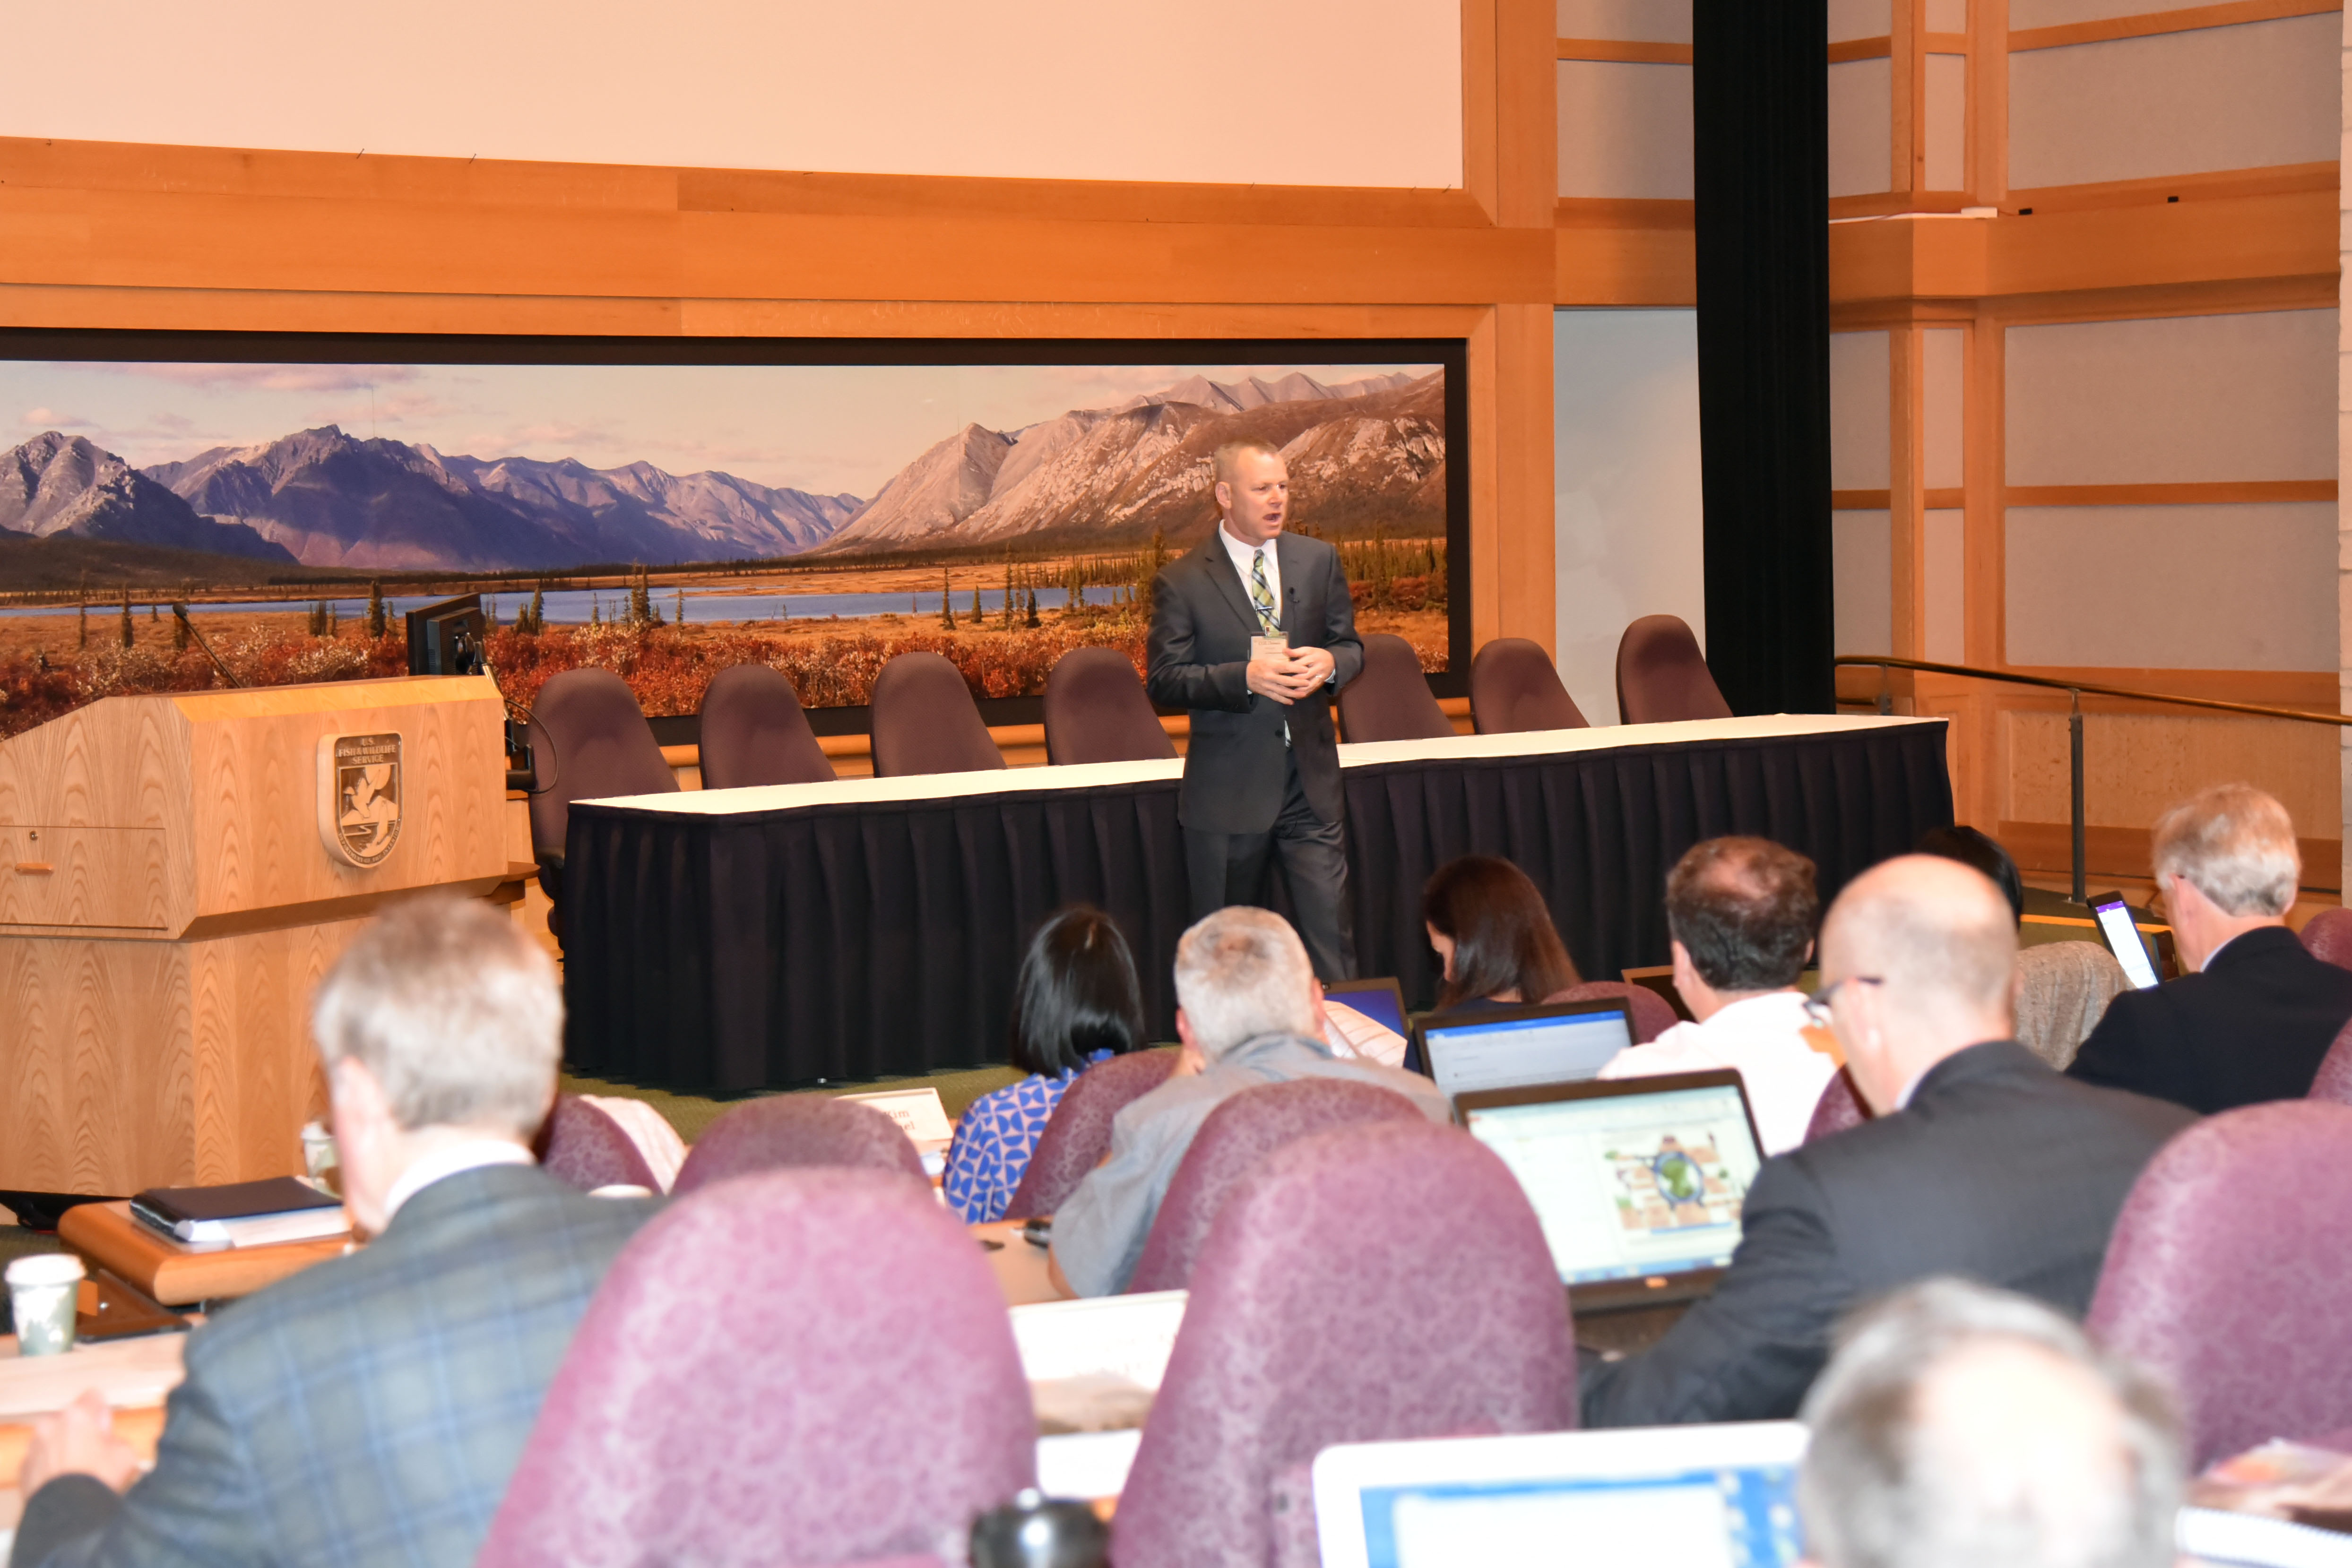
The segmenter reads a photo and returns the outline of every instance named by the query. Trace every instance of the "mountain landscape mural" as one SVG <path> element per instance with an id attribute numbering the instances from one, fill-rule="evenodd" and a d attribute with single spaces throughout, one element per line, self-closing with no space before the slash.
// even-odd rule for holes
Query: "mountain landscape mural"
<path id="1" fill-rule="evenodd" d="M 84 437 L 48 430 L 0 456 L 0 529 L 40 538 L 58 535 L 323 568 L 481 572 L 627 562 L 664 565 L 1017 546 L 1049 549 L 1128 548 L 1156 534 L 1187 544 L 1213 523 L 1207 457 L 1223 442 L 1254 437 L 1276 444 L 1291 462 L 1297 522 L 1328 535 L 1444 533 L 1444 372 L 1379 375 L 1329 384 L 1298 372 L 1228 382 L 1196 375 L 1162 390 L 1005 432 L 970 423 L 913 457 L 870 497 L 770 486 L 716 469 L 677 476 L 646 461 L 599 469 L 572 458 L 475 458 L 388 438 L 357 438 L 334 423 L 140 468 Z"/>

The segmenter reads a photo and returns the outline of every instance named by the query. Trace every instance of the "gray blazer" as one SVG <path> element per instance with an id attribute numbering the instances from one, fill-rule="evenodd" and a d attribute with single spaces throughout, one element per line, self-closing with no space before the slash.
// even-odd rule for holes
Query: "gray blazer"
<path id="1" fill-rule="evenodd" d="M 1248 691 L 1244 679 L 1251 641 L 1260 625 L 1227 550 L 1213 532 L 1202 545 L 1163 569 L 1157 578 L 1148 645 L 1148 690 L 1154 704 L 1190 710 L 1191 732 L 1179 801 L 1179 821 L 1185 827 L 1211 832 L 1250 834 L 1268 832 L 1282 807 L 1286 780 L 1285 723 L 1307 800 L 1322 821 L 1337 822 L 1343 813 L 1331 708 L 1332 691 L 1354 679 L 1362 667 L 1362 647 L 1353 626 L 1352 601 L 1336 548 L 1322 540 L 1286 532 L 1276 540 L 1276 556 L 1282 589 L 1281 620 L 1292 648 L 1325 647 L 1335 661 L 1335 682 L 1287 706 Z"/>
<path id="2" fill-rule="evenodd" d="M 459 1173 L 425 1187 L 403 1206 L 383 1235 L 357 1253 L 322 1263 L 221 1312 L 189 1339 L 184 1382 L 172 1395 L 153 1469 L 121 1498 L 90 1477 L 60 1477 L 29 1499 L 11 1556 L 11 1565 L 263 1564 L 459 1568 L 473 1562 L 578 1321 L 614 1256 L 657 1207 L 650 1201 L 588 1198 L 531 1166 L 495 1166 Z"/>
<path id="3" fill-rule="evenodd" d="M 1695 1306 L 1650 1352 L 1583 1370 L 1579 1395 L 1586 1427 L 1773 1419 L 1791 1416 L 1827 1358 L 1832 1325 L 1853 1306 L 1936 1274 L 1955 1274 L 2037 1298 L 2079 1320 L 2087 1308 L 2118 1212 L 2140 1172 L 2163 1143 L 2195 1118 L 2182 1109 L 2133 1094 L 2093 1089 L 2059 1075 L 2013 1040 L 1975 1045 L 1940 1061 L 1923 1077 L 1906 1108 L 1764 1162 L 1744 1204 L 1742 1240 L 1715 1295 Z"/>

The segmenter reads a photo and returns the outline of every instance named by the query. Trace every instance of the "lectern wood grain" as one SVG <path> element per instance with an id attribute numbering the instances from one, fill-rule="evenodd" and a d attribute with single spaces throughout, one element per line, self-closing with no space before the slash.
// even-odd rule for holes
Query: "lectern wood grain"
<path id="1" fill-rule="evenodd" d="M 369 912 L 386 898 L 429 889 L 485 894 L 508 875 L 500 699 L 481 678 L 426 677 L 106 699 L 0 745 L 0 1187 L 124 1194 L 150 1186 L 243 1180 L 299 1170 L 299 1126 L 325 1107 L 306 1023 L 312 991 Z M 318 749 L 321 736 L 401 735 L 400 836 L 383 863 L 362 870 L 331 856 L 321 837 Z"/>

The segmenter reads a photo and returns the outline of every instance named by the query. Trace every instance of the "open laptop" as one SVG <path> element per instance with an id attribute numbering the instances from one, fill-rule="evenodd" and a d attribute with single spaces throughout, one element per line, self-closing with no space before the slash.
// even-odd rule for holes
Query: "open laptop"
<path id="1" fill-rule="evenodd" d="M 1622 1000 L 1599 1000 L 1561 1004 L 1501 1005 L 1426 1018 L 1413 1029 L 1414 1057 L 1451 1101 L 1468 1093 L 1591 1080 L 1614 1055 L 1633 1044 L 1630 1025 Z"/>
<path id="2" fill-rule="evenodd" d="M 1325 986 L 1326 999 L 1343 1003 L 1402 1037 L 1408 1033 L 1407 1019 L 1400 983 L 1391 977 L 1329 982 Z"/>
<path id="3" fill-rule="evenodd" d="M 1321 1563 L 1328 1568 L 1548 1568 L 1562 1563 L 1671 1564 L 1683 1568 L 1783 1568 L 1799 1561 L 1802 1545 L 1792 1494 L 1807 1432 L 1796 1422 L 1761 1422 L 1339 1445 L 1324 1450 L 1313 1460 L 1312 1483 Z"/>
<path id="4" fill-rule="evenodd" d="M 1580 1314 L 1689 1300 L 1711 1292 L 1740 1239 L 1743 1200 L 1764 1158 L 1738 1072 L 1719 1071 L 1468 1093 L 1457 1101 L 1456 1113 L 1467 1131 L 1500 1156 L 1518 1180 L 1538 1217 L 1575 1313 Z"/>

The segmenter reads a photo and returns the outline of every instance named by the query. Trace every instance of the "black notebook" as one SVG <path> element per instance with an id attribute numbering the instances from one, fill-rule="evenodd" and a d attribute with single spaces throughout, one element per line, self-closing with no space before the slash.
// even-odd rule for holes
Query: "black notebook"
<path id="1" fill-rule="evenodd" d="M 146 1189 L 131 1199 L 131 1210 L 138 1219 L 176 1240 L 194 1245 L 253 1245 L 264 1242 L 317 1239 L 347 1229 L 340 1200 L 289 1176 L 249 1182 L 213 1186 Z"/>

